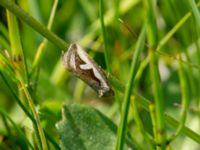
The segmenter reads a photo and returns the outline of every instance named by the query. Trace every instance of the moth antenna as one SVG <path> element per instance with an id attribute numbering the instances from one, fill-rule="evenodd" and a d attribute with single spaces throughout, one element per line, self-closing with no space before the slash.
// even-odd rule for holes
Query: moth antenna
<path id="1" fill-rule="evenodd" d="M 124 21 L 120 18 L 118 18 L 119 22 L 130 32 L 133 38 L 137 38 L 138 36 L 137 35 L 132 29 L 129 25 L 129 24 Z M 146 43 L 145 41 L 145 46 L 147 46 L 148 48 L 152 48 Z"/>
<path id="2" fill-rule="evenodd" d="M 171 58 L 176 61 L 179 60 L 183 63 L 186 64 L 188 64 L 195 68 L 199 69 L 200 67 L 199 65 L 193 64 L 193 63 L 182 60 L 180 58 L 176 58 L 175 56 L 162 52 L 158 50 L 153 51 L 157 53 L 160 55 L 166 56 L 170 58 Z M 129 23 L 127 23 L 120 18 L 118 18 L 118 21 L 131 33 L 132 37 L 138 37 L 128 24 Z M 153 48 L 152 47 L 145 42 L 145 46 L 149 48 Z"/>
<path id="3" fill-rule="evenodd" d="M 129 23 L 124 22 L 121 18 L 118 18 L 118 21 L 130 32 L 134 39 L 134 37 L 137 37 L 136 33 L 134 32 L 128 24 Z"/>

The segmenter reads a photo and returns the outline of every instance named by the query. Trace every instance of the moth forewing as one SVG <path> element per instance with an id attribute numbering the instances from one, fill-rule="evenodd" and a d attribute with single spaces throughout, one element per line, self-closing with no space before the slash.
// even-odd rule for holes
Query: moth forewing
<path id="1" fill-rule="evenodd" d="M 68 69 L 70 71 L 71 71 L 73 67 L 73 71 L 76 67 L 74 61 L 75 63 L 75 52 L 74 54 L 75 50 L 74 52 L 75 47 L 74 46 L 76 45 L 71 44 L 68 49 L 68 51 L 63 54 L 63 58 L 61 59 L 63 59 L 63 63 L 67 70 Z"/>
<path id="2" fill-rule="evenodd" d="M 89 85 L 90 86 L 98 93 L 99 97 L 101 97 L 113 95 L 113 91 L 104 72 L 103 71 L 100 66 L 97 65 L 95 61 L 90 58 L 89 56 L 79 45 L 75 44 L 71 44 L 68 49 L 68 51 L 64 53 L 63 58 L 63 63 L 66 68 Z"/>

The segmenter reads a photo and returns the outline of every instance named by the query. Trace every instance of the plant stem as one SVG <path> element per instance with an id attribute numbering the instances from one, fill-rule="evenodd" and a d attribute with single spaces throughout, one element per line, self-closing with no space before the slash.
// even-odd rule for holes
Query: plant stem
<path id="1" fill-rule="evenodd" d="M 194 2 L 196 1 L 190 0 L 190 6 L 194 15 L 195 19 L 195 23 L 197 24 L 194 25 L 195 29 L 195 34 L 194 32 L 195 38 L 196 54 L 198 55 L 196 55 L 198 66 L 200 66 L 200 52 L 200 48 L 198 40 L 200 36 L 200 20 L 197 19 L 200 17 L 200 14 L 198 10 L 198 5 L 200 2 L 197 4 Z M 200 92 L 198 92 L 197 95 L 195 105 L 197 106 L 197 110 L 199 108 L 200 110 Z M 200 89 L 200 80 L 198 80 L 198 84 L 197 84 L 198 86 L 197 91 L 199 91 Z M 198 78 L 200 78 L 200 67 L 198 69 Z M 200 116 L 199 118 L 199 130 L 200 128 Z"/>
<path id="2" fill-rule="evenodd" d="M 156 118 L 155 109 L 155 105 L 154 104 L 150 104 L 149 106 L 149 110 L 152 122 L 153 130 L 153 132 L 155 139 L 156 142 L 158 140 L 157 129 L 157 123 L 155 122 L 157 122 Z"/>
<path id="3" fill-rule="evenodd" d="M 199 7 L 196 5 L 199 5 L 195 3 L 195 0 L 189 0 L 189 3 L 193 14 L 195 18 L 196 23 L 198 27 L 199 30 L 200 28 L 200 14 L 198 8 Z M 200 3 L 200 2 L 199 1 L 199 3 Z"/>
<path id="4" fill-rule="evenodd" d="M 158 69 L 158 65 L 155 59 L 156 59 L 151 49 L 150 52 L 150 67 L 151 79 L 153 83 L 153 90 L 155 102 L 156 118 L 157 135 L 156 138 L 158 143 L 162 145 L 163 145 L 163 150 L 165 146 L 164 146 L 166 141 L 165 140 L 165 127 L 164 114 L 164 109 L 163 98 L 160 83 L 160 79 Z"/>
<path id="5" fill-rule="evenodd" d="M 59 48 L 64 49 L 68 47 L 68 44 L 64 41 L 61 39 L 56 35 L 50 31 L 44 26 L 38 22 L 31 16 L 23 10 L 18 6 L 15 4 L 13 0 L 0 0 L 0 5 L 1 5 L 11 11 L 11 12 L 17 16 L 33 28 L 38 32 L 48 39 L 50 41 L 59 47 Z"/>
<path id="6" fill-rule="evenodd" d="M 33 116 L 27 109 L 21 101 L 15 92 L 12 88 L 10 84 L 8 82 L 6 78 L 2 72 L 0 70 L 0 74 L 3 79 L 3 80 L 11 93 L 14 98 L 19 105 L 28 117 L 29 118 L 30 118 L 32 122 L 33 122 L 35 126 L 37 126 L 36 122 Z M 49 136 L 45 130 L 44 129 L 45 134 L 50 142 L 51 142 L 56 149 L 60 149 L 58 144 L 52 139 L 53 138 Z"/>
<path id="7" fill-rule="evenodd" d="M 23 82 L 24 81 L 19 81 L 21 82 L 21 86 L 24 91 L 25 95 L 26 95 L 29 106 L 33 114 L 34 118 L 35 119 L 39 134 L 42 145 L 42 149 L 45 150 L 49 149 L 48 148 L 45 136 L 43 130 L 43 129 L 40 122 L 39 116 L 37 112 L 33 103 L 32 97 L 30 95 L 28 91 L 28 90 Z"/>
<path id="8" fill-rule="evenodd" d="M 111 73 L 111 69 L 109 63 L 109 56 L 108 45 L 108 41 L 105 27 L 104 22 L 104 11 L 103 4 L 103 0 L 99 0 L 99 11 L 100 17 L 101 27 L 103 35 L 104 45 L 104 54 L 106 65 L 107 70 L 110 74 Z"/>
<path id="9" fill-rule="evenodd" d="M 155 46 L 156 48 L 158 40 L 157 27 L 155 17 L 155 1 L 153 0 L 147 0 L 147 4 L 148 24 L 148 41 L 150 45 L 149 50 L 150 70 L 151 77 L 153 89 L 153 95 L 155 102 L 155 103 L 156 123 L 154 128 L 156 128 L 156 134 L 155 139 L 158 144 L 162 146 L 158 147 L 157 145 L 157 149 L 161 149 L 164 150 L 166 147 L 166 134 L 165 129 L 164 110 L 164 103 L 161 86 L 160 81 L 160 79 L 158 67 L 158 61 L 156 57 L 154 51 L 153 53 Z"/>
<path id="10" fill-rule="evenodd" d="M 130 74 L 127 87 L 126 88 L 124 96 L 124 100 L 122 105 L 122 109 L 120 121 L 120 124 L 118 128 L 117 141 L 116 149 L 119 150 L 123 150 L 126 134 L 127 122 L 129 107 L 130 102 L 130 98 L 133 87 L 133 82 L 135 78 L 137 67 L 137 66 L 139 62 L 139 58 L 141 53 L 144 48 L 145 39 L 146 35 L 146 23 L 145 23 L 140 34 L 137 44 L 136 43 L 135 54 L 134 53 L 133 57 L 130 70 Z"/>
<path id="11" fill-rule="evenodd" d="M 144 140 L 145 144 L 147 142 L 148 145 L 150 150 L 153 150 L 154 149 L 153 144 L 153 137 L 145 130 L 141 119 L 140 118 L 138 110 L 138 106 L 136 102 L 136 98 L 132 96 L 131 97 L 131 102 L 133 109 L 132 107 L 133 111 L 134 119 L 136 123 L 137 127 L 138 128 L 140 133 L 141 133 L 144 138 L 145 142 Z"/>
<path id="12" fill-rule="evenodd" d="M 181 28 L 183 24 L 191 17 L 192 13 L 191 12 L 187 12 L 189 13 L 186 13 L 170 31 L 160 40 L 157 46 L 156 51 L 159 51 L 162 47 L 163 46 L 164 46 L 171 37 L 176 33 L 179 28 L 180 30 L 180 26 Z M 200 5 L 200 1 L 197 5 L 199 7 Z"/>
<path id="13" fill-rule="evenodd" d="M 33 116 L 32 115 L 27 109 L 21 101 L 17 95 L 14 91 L 11 86 L 8 82 L 6 78 L 2 72 L 0 70 L 0 74 L 3 79 L 3 80 L 10 91 L 17 103 L 21 108 L 24 112 L 31 120 L 32 121 L 34 122 L 35 121 Z"/>
<path id="14" fill-rule="evenodd" d="M 24 68 L 26 68 L 24 55 L 21 44 L 20 37 L 17 20 L 13 14 L 7 10 L 8 25 L 10 42 L 11 42 L 11 48 L 13 56 L 12 62 L 13 60 L 13 65 L 17 78 L 20 82 L 18 85 L 19 91 L 24 101 L 24 104 L 27 104 L 24 97 L 24 94 L 26 95 L 29 106 L 32 111 L 34 118 L 36 122 L 37 128 L 39 133 L 39 137 L 41 141 L 42 147 L 45 150 L 49 149 L 48 148 L 47 146 L 45 137 L 40 123 L 39 118 L 34 107 L 34 105 L 31 97 L 26 87 L 25 86 L 25 74 L 27 79 L 27 70 Z M 20 89 L 21 87 L 24 89 L 24 93 L 23 93 Z"/>
<path id="15" fill-rule="evenodd" d="M 23 78 L 25 81 L 27 78 L 27 69 L 25 61 L 24 54 L 23 52 L 21 43 L 19 30 L 18 23 L 15 16 L 7 9 L 6 8 L 7 20 L 8 23 L 9 39 L 11 47 L 12 56 L 11 57 L 14 68 L 16 75 L 17 78 Z"/>
<path id="16" fill-rule="evenodd" d="M 4 125 L 7 132 L 8 137 L 11 136 L 11 131 L 5 116 L 1 111 L 2 110 L 0 110 L 2 118 L 2 121 Z"/>
<path id="17" fill-rule="evenodd" d="M 180 132 L 186 135 L 195 141 L 200 144 L 200 135 L 196 133 L 187 127 L 185 125 Z M 149 105 L 152 103 L 144 97 L 140 95 L 136 94 L 136 98 L 137 98 L 136 102 L 143 108 L 147 111 L 149 111 Z M 164 118 L 168 124 L 174 128 L 178 128 L 176 127 L 180 124 L 177 120 L 170 116 L 166 114 L 164 114 Z"/>
<path id="18" fill-rule="evenodd" d="M 11 121 L 10 122 L 17 132 L 19 136 L 20 135 L 23 139 L 29 146 L 32 150 L 34 150 L 34 148 L 33 147 L 24 134 L 20 129 L 15 123 L 8 115 L 6 112 L 5 110 L 4 112 L 4 110 L 0 108 L 0 114 L 5 118 L 9 120 L 7 121 Z"/>
<path id="19" fill-rule="evenodd" d="M 183 68 L 182 62 L 180 60 L 179 62 L 179 76 L 181 89 L 182 101 L 182 105 L 181 118 L 178 126 L 175 132 L 169 139 L 169 141 L 171 141 L 175 139 L 179 134 L 183 128 L 186 120 L 186 117 L 189 106 L 188 102 L 189 98 L 188 91 L 187 86 L 188 88 L 186 78 Z M 181 59 L 181 56 L 179 56 L 180 58 L 178 59 Z"/>
<path id="20" fill-rule="evenodd" d="M 37 67 L 39 63 L 42 58 L 42 55 L 46 46 L 48 41 L 47 40 L 45 37 L 42 42 L 40 44 L 35 55 L 32 66 L 32 71 L 34 71 L 36 67 Z M 53 6 L 51 11 L 47 27 L 47 28 L 50 32 L 52 26 L 56 10 L 58 4 L 58 0 L 54 0 Z"/>

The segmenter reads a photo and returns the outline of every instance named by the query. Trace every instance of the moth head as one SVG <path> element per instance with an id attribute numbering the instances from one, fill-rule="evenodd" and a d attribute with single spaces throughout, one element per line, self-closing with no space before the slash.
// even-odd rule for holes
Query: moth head
<path id="1" fill-rule="evenodd" d="M 69 70 L 76 69 L 75 61 L 75 57 L 77 49 L 77 48 L 76 44 L 71 44 L 66 52 L 62 52 L 62 58 L 63 64 L 65 67 L 65 68 Z"/>
<path id="2" fill-rule="evenodd" d="M 102 89 L 99 89 L 98 91 L 98 95 L 100 98 L 103 97 L 109 97 L 114 96 L 114 92 L 113 91 L 110 87 L 108 88 L 104 89 L 106 88 Z"/>

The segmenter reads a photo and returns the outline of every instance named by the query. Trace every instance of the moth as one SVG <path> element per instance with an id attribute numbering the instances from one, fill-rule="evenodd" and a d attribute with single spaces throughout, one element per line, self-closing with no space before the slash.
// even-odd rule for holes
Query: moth
<path id="1" fill-rule="evenodd" d="M 68 49 L 63 55 L 63 63 L 66 69 L 71 72 L 82 80 L 95 90 L 97 92 L 99 97 L 104 97 L 113 95 L 114 93 L 103 70 L 102 69 L 99 65 L 97 65 L 95 61 L 89 57 L 89 55 L 77 44 L 71 44 Z"/>

